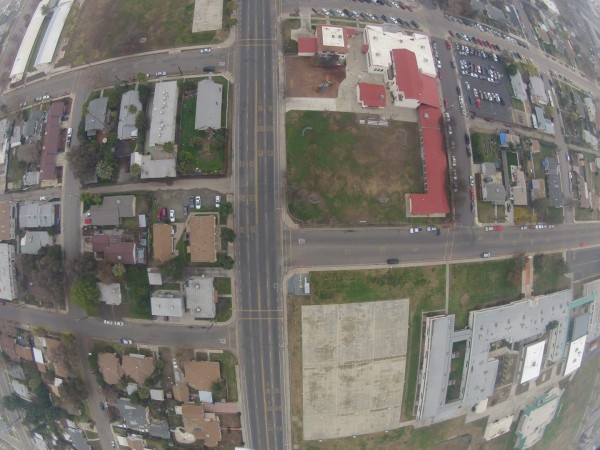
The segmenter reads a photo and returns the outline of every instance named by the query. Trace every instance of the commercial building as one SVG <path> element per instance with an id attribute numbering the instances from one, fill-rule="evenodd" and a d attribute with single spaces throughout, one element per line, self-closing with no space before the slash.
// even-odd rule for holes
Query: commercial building
<path id="1" fill-rule="evenodd" d="M 121 140 L 125 140 L 136 139 L 138 136 L 138 129 L 136 125 L 136 120 L 139 113 L 143 113 L 138 91 L 134 89 L 126 92 L 122 95 L 119 113 L 119 119 L 117 129 L 117 137 Z"/>
<path id="2" fill-rule="evenodd" d="M 586 110 L 587 115 L 590 122 L 595 122 L 596 116 L 596 110 L 595 105 L 593 99 L 589 97 L 585 97 L 583 100 Z"/>
<path id="3" fill-rule="evenodd" d="M 12 244 L 0 243 L 0 299 L 12 301 L 17 297 L 17 287 L 15 277 L 16 276 L 15 269 L 15 249 Z"/>
<path id="4" fill-rule="evenodd" d="M 20 203 L 18 206 L 18 227 L 22 229 L 41 228 L 48 228 L 54 226 L 56 219 L 56 211 L 55 204 L 46 202 L 42 203 L 32 202 Z"/>
<path id="5" fill-rule="evenodd" d="M 558 409 L 563 391 L 558 386 L 553 388 L 545 395 L 539 399 L 532 405 L 526 408 L 520 421 L 517 432 L 517 440 L 515 448 L 522 450 L 532 447 L 535 443 L 539 442 L 543 435 L 546 427 L 554 418 Z"/>
<path id="6" fill-rule="evenodd" d="M 34 64 L 34 66 L 37 70 L 44 71 L 48 70 L 51 66 L 55 51 L 68 15 L 75 0 L 59 0 L 57 5 L 51 11 L 52 16 L 43 38 L 37 55 Z"/>
<path id="7" fill-rule="evenodd" d="M 156 82 L 151 114 L 151 120 L 148 144 L 150 148 L 158 145 L 162 145 L 168 142 L 175 143 L 175 132 L 178 97 L 178 88 L 176 80 L 157 83 Z"/>
<path id="8" fill-rule="evenodd" d="M 197 319 L 210 319 L 215 317 L 216 313 L 217 294 L 213 285 L 214 281 L 214 277 L 201 276 L 203 277 L 191 277 L 186 284 L 185 290 L 186 302 L 186 309 Z"/>
<path id="9" fill-rule="evenodd" d="M 414 109 L 423 104 L 433 107 L 440 107 L 440 102 L 435 78 L 425 74 L 421 73 L 416 54 L 410 50 L 402 48 L 400 49 L 391 49 L 391 64 L 388 69 L 384 74 L 386 82 L 390 90 L 393 100 L 395 106 Z"/>
<path id="10" fill-rule="evenodd" d="M 195 130 L 216 129 L 220 129 L 222 126 L 221 122 L 222 108 L 223 88 L 221 84 L 215 82 L 210 78 L 198 82 L 195 119 Z"/>
<path id="11" fill-rule="evenodd" d="M 191 262 L 212 262 L 216 261 L 216 215 L 208 215 L 206 216 L 194 216 L 189 219 L 187 229 L 189 233 L 189 242 L 188 251 L 190 254 Z"/>
<path id="12" fill-rule="evenodd" d="M 357 83 L 357 99 L 363 108 L 384 108 L 386 105 L 386 91 L 384 85 L 361 82 Z"/>
<path id="13" fill-rule="evenodd" d="M 535 379 L 540 375 L 546 342 L 545 340 L 529 345 L 525 346 L 525 358 L 521 374 L 520 382 L 521 384 Z"/>
<path id="14" fill-rule="evenodd" d="M 151 311 L 153 316 L 162 317 L 182 318 L 185 311 L 183 296 L 179 292 L 173 291 L 159 291 L 161 290 L 153 292 L 151 299 Z"/>

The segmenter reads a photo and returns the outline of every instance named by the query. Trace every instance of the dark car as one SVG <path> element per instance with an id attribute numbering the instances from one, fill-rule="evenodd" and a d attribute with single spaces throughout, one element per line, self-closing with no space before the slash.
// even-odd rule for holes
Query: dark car
<path id="1" fill-rule="evenodd" d="M 211 73 L 216 71 L 216 67 L 214 66 L 206 66 L 202 68 L 205 73 Z"/>
<path id="2" fill-rule="evenodd" d="M 468 133 L 465 133 L 464 136 L 465 144 L 468 145 L 470 144 L 470 138 Z"/>
<path id="3" fill-rule="evenodd" d="M 399 259 L 397 258 L 389 258 L 391 259 L 387 259 L 387 264 L 392 265 L 397 264 L 399 263 Z"/>

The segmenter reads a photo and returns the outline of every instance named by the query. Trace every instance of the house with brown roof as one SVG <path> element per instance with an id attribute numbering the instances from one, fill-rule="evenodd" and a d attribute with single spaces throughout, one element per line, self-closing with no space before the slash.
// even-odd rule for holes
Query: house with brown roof
<path id="1" fill-rule="evenodd" d="M 15 239 L 15 222 L 14 205 L 10 202 L 0 202 L 0 241 L 7 241 Z"/>
<path id="2" fill-rule="evenodd" d="M 194 216 L 189 219 L 187 228 L 189 233 L 189 242 L 188 251 L 190 254 L 191 262 L 212 262 L 216 261 L 217 244 L 216 235 L 216 215 L 209 215 L 207 216 Z"/>
<path id="3" fill-rule="evenodd" d="M 19 358 L 23 360 L 31 362 L 33 361 L 33 357 L 32 350 L 30 346 L 25 346 L 19 345 L 17 344 L 15 348 L 16 353 L 18 357 Z"/>
<path id="4" fill-rule="evenodd" d="M 126 441 L 127 439 L 127 444 L 131 450 L 144 450 L 145 448 L 144 441 L 143 443 L 143 438 L 139 436 L 127 436 Z"/>
<path id="5" fill-rule="evenodd" d="M 63 359 L 59 356 L 60 352 L 64 351 L 64 348 L 61 344 L 60 340 L 52 337 L 46 336 L 45 341 L 47 351 L 46 355 L 48 360 L 53 364 L 55 375 L 58 377 L 64 378 L 69 376 L 69 372 L 68 367 L 64 364 Z"/>
<path id="6" fill-rule="evenodd" d="M 187 384 L 192 388 L 201 391 L 211 391 L 213 383 L 221 381 L 220 366 L 218 362 L 204 361 L 186 361 L 184 364 L 184 371 Z"/>
<path id="7" fill-rule="evenodd" d="M 123 355 L 121 365 L 124 374 L 139 384 L 143 384 L 154 372 L 154 360 L 153 358 L 138 354 Z"/>
<path id="8" fill-rule="evenodd" d="M 190 392 L 188 387 L 186 383 L 181 381 L 179 382 L 173 386 L 173 397 L 176 401 L 183 402 L 188 401 L 189 399 Z"/>
<path id="9" fill-rule="evenodd" d="M 127 265 L 132 265 L 137 263 L 136 248 L 136 244 L 133 242 L 120 242 L 116 243 L 112 243 L 105 247 L 103 252 L 104 260 L 112 264 L 116 264 L 119 263 Z"/>
<path id="10" fill-rule="evenodd" d="M 203 441 L 205 446 L 210 447 L 216 447 L 222 438 L 220 426 L 220 422 L 214 413 L 206 413 L 202 405 L 192 404 L 182 404 L 182 415 L 185 431 L 194 435 L 195 438 Z"/>
<path id="11" fill-rule="evenodd" d="M 123 375 L 123 371 L 117 355 L 113 353 L 98 353 L 98 363 L 99 369 L 103 376 L 104 381 L 108 384 L 113 385 L 118 384 L 121 379 Z"/>
<path id="12" fill-rule="evenodd" d="M 153 224 L 152 232 L 153 234 L 153 258 L 158 264 L 162 264 L 173 258 L 174 247 L 173 228 L 171 225 L 162 223 Z"/>
<path id="13" fill-rule="evenodd" d="M 2 350 L 12 361 L 17 362 L 19 361 L 19 357 L 16 352 L 16 348 L 15 339 L 4 332 L 0 337 L 0 341 L 2 348 Z"/>

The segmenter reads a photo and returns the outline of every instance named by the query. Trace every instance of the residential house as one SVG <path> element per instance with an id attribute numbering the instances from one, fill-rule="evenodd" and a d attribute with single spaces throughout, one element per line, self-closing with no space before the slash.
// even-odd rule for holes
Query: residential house
<path id="1" fill-rule="evenodd" d="M 217 293 L 214 288 L 214 277 L 201 276 L 203 277 L 191 277 L 186 284 L 185 290 L 186 302 L 186 310 L 192 314 L 197 319 L 211 319 L 215 317 L 216 313 Z"/>
<path id="2" fill-rule="evenodd" d="M 586 110 L 587 115 L 590 122 L 594 123 L 596 118 L 596 110 L 594 102 L 590 97 L 585 97 L 583 100 Z"/>
<path id="3" fill-rule="evenodd" d="M 539 106 L 535 106 L 534 110 L 534 114 L 532 118 L 535 127 L 539 130 L 546 133 L 551 135 L 555 134 L 554 123 L 550 120 L 546 118 L 544 114 L 544 110 Z"/>
<path id="4" fill-rule="evenodd" d="M 112 353 L 98 353 L 98 365 L 99 369 L 102 374 L 103 378 L 106 383 L 111 385 L 115 385 L 119 383 L 124 373 L 121 366 L 120 362 L 116 354 Z"/>
<path id="5" fill-rule="evenodd" d="M 12 244 L 0 243 L 0 299 L 11 301 L 17 298 L 16 270 L 15 261 L 15 249 Z"/>
<path id="6" fill-rule="evenodd" d="M 17 337 L 15 350 L 17 355 L 20 360 L 24 361 L 33 362 L 33 355 L 31 346 L 28 341 L 28 340 L 19 336 Z"/>
<path id="7" fill-rule="evenodd" d="M 156 401 L 164 401 L 165 397 L 164 392 L 162 389 L 150 389 L 150 399 Z"/>
<path id="8" fill-rule="evenodd" d="M 535 76 L 530 76 L 529 81 L 530 96 L 533 104 L 546 106 L 549 102 L 543 80 L 539 77 Z"/>
<path id="9" fill-rule="evenodd" d="M 190 392 L 188 386 L 185 382 L 182 381 L 178 381 L 173 387 L 173 398 L 177 401 L 181 402 L 185 402 L 189 400 Z"/>
<path id="10" fill-rule="evenodd" d="M 172 225 L 161 223 L 155 223 L 152 227 L 152 231 L 153 259 L 157 264 L 161 265 L 173 258 L 175 244 L 174 237 L 174 229 Z"/>
<path id="11" fill-rule="evenodd" d="M 527 189 L 527 185 L 525 175 L 522 170 L 516 170 L 516 183 L 510 188 L 511 192 L 510 192 L 513 202 L 515 206 L 528 206 Z"/>
<path id="12" fill-rule="evenodd" d="M 216 447 L 222 438 L 219 420 L 214 413 L 206 413 L 202 405 L 186 403 L 182 405 L 182 415 L 185 432 L 193 434 L 196 439 L 203 441 L 204 445 L 209 448 Z"/>
<path id="13" fill-rule="evenodd" d="M 95 137 L 98 131 L 102 131 L 106 126 L 106 120 L 108 101 L 108 97 L 100 97 L 89 102 L 88 107 L 88 111 L 85 117 L 85 121 L 84 130 L 88 138 L 92 138 Z"/>
<path id="14" fill-rule="evenodd" d="M 137 264 L 136 245 L 134 242 L 121 242 L 117 243 L 111 244 L 104 248 L 103 257 L 104 260 L 111 264 L 117 264 L 119 263 L 129 265 Z"/>
<path id="15" fill-rule="evenodd" d="M 143 385 L 147 379 L 151 377 L 154 372 L 154 360 L 153 358 L 138 354 L 131 354 L 129 355 L 123 355 L 121 359 L 121 366 L 123 373 L 137 383 Z"/>
<path id="16" fill-rule="evenodd" d="M 175 143 L 175 133 L 178 97 L 178 90 L 177 81 L 160 82 L 155 84 L 155 88 L 148 143 L 148 147 L 160 146 L 168 142 Z"/>
<path id="17" fill-rule="evenodd" d="M 55 185 L 58 174 L 56 165 L 57 161 L 57 157 L 61 144 L 60 135 L 61 131 L 60 126 L 62 116 L 64 109 L 64 103 L 61 101 L 51 103 L 47 114 L 42 145 L 42 151 L 40 157 L 40 163 L 41 183 L 42 187 Z"/>
<path id="18" fill-rule="evenodd" d="M 51 245 L 52 241 L 50 236 L 47 231 L 37 231 L 27 230 L 25 234 L 20 241 L 19 250 L 21 254 L 28 254 L 37 255 L 41 249 Z"/>
<path id="19" fill-rule="evenodd" d="M 157 422 L 153 422 L 149 423 L 148 428 L 148 432 L 151 436 L 163 439 L 170 439 L 170 429 L 168 424 L 164 421 L 159 421 Z"/>
<path id="20" fill-rule="evenodd" d="M 139 112 L 143 113 L 138 91 L 134 89 L 126 92 L 122 95 L 119 113 L 119 119 L 117 129 L 117 137 L 121 140 L 125 140 L 136 139 L 138 136 L 138 129 L 136 125 L 136 120 Z"/>
<path id="21" fill-rule="evenodd" d="M 534 179 L 531 183 L 531 195 L 532 201 L 536 200 L 537 199 L 546 198 L 546 194 L 545 181 L 544 179 Z"/>
<path id="22" fill-rule="evenodd" d="M 10 379 L 10 383 L 13 389 L 14 393 L 24 400 L 30 401 L 32 396 L 31 393 L 26 385 L 14 379 Z"/>
<path id="23" fill-rule="evenodd" d="M 54 226 L 56 221 L 56 209 L 54 203 L 49 203 L 27 202 L 18 204 L 18 227 L 22 229 L 43 228 L 48 228 Z"/>
<path id="24" fill-rule="evenodd" d="M 148 279 L 151 286 L 160 286 L 163 284 L 162 281 L 162 276 L 159 269 L 155 268 L 147 268 Z"/>
<path id="25" fill-rule="evenodd" d="M 0 241 L 9 241 L 15 239 L 15 221 L 16 207 L 13 203 L 8 201 L 3 201 L 5 202 L 0 202 Z"/>
<path id="26" fill-rule="evenodd" d="M 189 219 L 187 227 L 189 234 L 189 242 L 188 251 L 190 254 L 191 262 L 212 262 L 216 261 L 217 246 L 216 233 L 216 215 L 208 215 L 206 216 L 194 216 Z"/>
<path id="27" fill-rule="evenodd" d="M 159 290 L 152 293 L 151 303 L 152 316 L 163 317 L 182 318 L 185 311 L 184 300 L 180 292 L 174 291 L 163 291 Z"/>
<path id="28" fill-rule="evenodd" d="M 562 208 L 563 204 L 563 196 L 559 173 L 558 170 L 558 163 L 555 158 L 547 157 L 542 162 L 542 164 L 546 173 L 546 179 L 548 187 L 548 195 L 550 199 L 551 205 L 558 208 Z"/>
<path id="29" fill-rule="evenodd" d="M 16 351 L 16 345 L 14 337 L 11 336 L 4 330 L 0 337 L 0 342 L 2 350 L 8 357 L 11 361 L 15 362 L 19 362 L 19 357 Z"/>
<path id="30" fill-rule="evenodd" d="M 184 366 L 185 379 L 189 387 L 199 391 L 211 391 L 213 383 L 221 381 L 220 366 L 218 362 L 204 361 L 185 361 Z"/>
<path id="31" fill-rule="evenodd" d="M 136 164 L 140 166 L 141 171 L 140 175 L 141 179 L 152 179 L 173 178 L 177 176 L 176 171 L 176 158 L 160 159 L 153 159 L 152 155 L 143 155 L 138 152 L 132 152 L 130 158 L 130 164 L 132 165 Z"/>
<path id="32" fill-rule="evenodd" d="M 100 301 L 109 305 L 113 305 L 117 306 L 121 304 L 122 299 L 121 294 L 121 288 L 119 283 L 106 284 L 101 282 L 96 282 L 97 285 L 100 291 Z"/>
<path id="33" fill-rule="evenodd" d="M 92 225 L 96 226 L 119 227 L 122 218 L 136 217 L 136 199 L 134 195 L 117 195 L 115 196 L 105 196 L 101 205 L 91 205 L 89 212 Z"/>
<path id="34" fill-rule="evenodd" d="M 69 368 L 65 362 L 62 353 L 65 349 L 61 342 L 61 340 L 53 337 L 47 336 L 45 339 L 46 359 L 53 365 L 55 375 L 58 377 L 65 378 L 70 376 Z"/>
<path id="35" fill-rule="evenodd" d="M 222 126 L 221 122 L 223 90 L 223 86 L 209 78 L 198 82 L 195 118 L 195 130 L 216 129 L 220 129 Z"/>
<path id="36" fill-rule="evenodd" d="M 69 437 L 72 445 L 75 450 L 91 450 L 91 446 L 88 443 L 82 430 L 68 427 L 66 430 Z"/>
<path id="37" fill-rule="evenodd" d="M 117 405 L 121 416 L 125 423 L 126 427 L 134 430 L 143 431 L 148 429 L 149 419 L 149 412 L 147 407 L 140 405 L 135 405 L 127 398 L 119 398 Z"/>

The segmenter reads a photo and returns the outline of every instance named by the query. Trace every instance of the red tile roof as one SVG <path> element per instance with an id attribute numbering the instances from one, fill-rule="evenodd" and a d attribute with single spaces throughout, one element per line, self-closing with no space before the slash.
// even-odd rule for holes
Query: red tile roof
<path id="1" fill-rule="evenodd" d="M 104 260 L 112 264 L 122 263 L 123 264 L 136 264 L 136 259 L 135 254 L 136 248 L 135 243 L 131 242 L 119 242 L 117 243 L 112 243 L 104 248 Z"/>
<path id="2" fill-rule="evenodd" d="M 60 121 L 64 108 L 63 101 L 58 102 L 54 102 L 50 105 L 43 139 L 40 163 L 41 181 L 52 180 L 56 178 L 56 158 L 59 148 L 60 126 Z"/>
<path id="3" fill-rule="evenodd" d="M 440 108 L 421 104 L 418 109 L 424 153 L 424 162 L 426 175 L 427 193 L 423 194 L 410 194 L 410 212 L 414 215 L 446 214 L 450 212 L 447 190 L 447 159 L 443 145 L 443 136 L 441 128 L 442 113 Z"/>
<path id="4" fill-rule="evenodd" d="M 420 100 L 422 91 L 422 85 L 416 57 L 414 53 L 406 49 L 392 49 L 392 58 L 396 83 L 400 91 L 403 91 L 406 99 L 415 99 Z"/>
<path id="5" fill-rule="evenodd" d="M 422 104 L 425 104 L 434 107 L 440 107 L 440 99 L 436 79 L 427 75 L 420 74 L 420 78 L 422 87 L 420 100 Z"/>
<path id="6" fill-rule="evenodd" d="M 99 234 L 92 236 L 92 248 L 93 252 L 102 253 L 109 244 L 109 236 L 105 234 Z"/>
<path id="7" fill-rule="evenodd" d="M 386 104 L 386 94 L 385 87 L 381 85 L 366 83 L 358 83 L 359 93 L 359 101 L 362 103 L 363 107 L 379 107 L 383 108 Z"/>
<path id="8" fill-rule="evenodd" d="M 317 37 L 299 37 L 298 40 L 298 54 L 315 54 L 317 51 Z"/>

